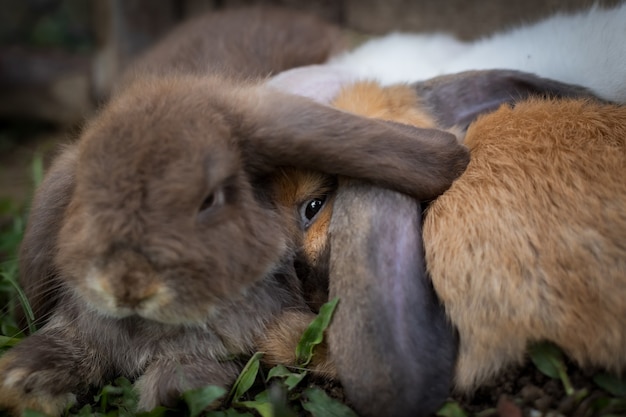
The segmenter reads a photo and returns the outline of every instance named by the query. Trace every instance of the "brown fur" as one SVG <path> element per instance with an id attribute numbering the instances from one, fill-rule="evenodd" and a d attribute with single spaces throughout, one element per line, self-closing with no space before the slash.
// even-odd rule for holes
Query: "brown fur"
<path id="1" fill-rule="evenodd" d="M 298 365 L 295 353 L 295 349 L 307 327 L 316 316 L 312 313 L 307 314 L 286 310 L 279 315 L 276 320 L 268 325 L 263 335 L 258 342 L 258 347 L 261 352 L 264 352 L 263 360 L 268 364 L 273 365 L 279 364 Z M 320 345 L 316 346 L 313 356 L 307 367 L 313 370 L 316 374 L 329 377 L 337 377 L 335 366 L 331 360 L 327 351 L 328 346 L 326 341 L 322 341 Z"/>
<path id="2" fill-rule="evenodd" d="M 237 55 L 249 53 L 237 36 L 256 41 L 251 45 L 290 54 L 280 43 L 296 41 L 273 35 L 277 28 L 263 14 L 263 23 L 240 25 L 242 12 L 224 13 L 219 16 L 225 27 L 240 28 L 214 40 L 220 65 L 200 74 L 193 65 L 160 73 L 148 54 L 149 67 L 137 69 L 96 117 L 87 124 L 79 141 L 62 152 L 37 193 L 22 247 L 20 279 L 43 327 L 0 360 L 0 405 L 19 415 L 24 403 L 37 410 L 56 412 L 73 396 L 118 374 L 137 379 L 141 410 L 174 403 L 182 391 L 210 384 L 227 386 L 235 379 L 241 365 L 223 358 L 251 353 L 267 328 L 286 311 L 292 311 L 287 318 L 301 314 L 298 327 L 311 317 L 300 291 L 293 264 L 295 250 L 293 216 L 286 216 L 272 196 L 272 184 L 264 181 L 281 167 L 291 166 L 366 179 L 400 189 L 412 190 L 417 198 L 431 198 L 444 191 L 468 163 L 468 151 L 446 132 L 403 128 L 345 113 L 279 92 L 262 84 L 259 73 L 268 69 L 253 60 L 238 74 L 227 69 L 241 64 Z M 315 51 L 300 57 L 315 62 L 320 58 L 312 41 L 328 49 L 326 26 L 302 24 L 310 18 L 296 14 L 279 20 L 281 29 L 302 35 L 300 52 Z M 295 346 L 292 334 L 267 347 L 269 359 L 275 347 L 278 357 Z M 177 63 L 177 49 L 166 39 L 158 58 Z M 379 146 L 382 136 L 394 147 Z M 178 33 L 174 38 L 184 43 L 189 40 Z M 320 361 L 321 368 L 327 369 L 329 361 Z M 232 41 L 233 49 L 221 45 Z"/>
<path id="3" fill-rule="evenodd" d="M 620 174 L 624 167 L 624 108 L 599 103 L 587 90 L 512 71 L 466 72 L 428 81 L 417 85 L 381 88 L 371 83 L 361 83 L 345 88 L 334 105 L 357 113 L 403 123 L 423 123 L 407 116 L 407 106 L 418 106 L 412 111 L 447 128 L 457 129 L 482 114 L 496 110 L 494 103 L 509 103 L 517 107 L 502 106 L 497 112 L 479 119 L 469 130 L 466 144 L 472 148 L 471 167 L 430 207 L 424 225 L 425 252 L 429 272 L 451 322 L 459 328 L 460 356 L 456 369 L 456 386 L 463 391 L 474 389 L 505 366 L 520 360 L 528 342 L 547 339 L 555 342 L 582 365 L 598 365 L 615 370 L 624 370 L 624 291 L 614 285 L 624 277 L 624 217 L 619 209 L 624 205 L 624 189 Z M 340 183 L 333 209 L 341 208 L 342 216 L 333 215 L 325 247 L 339 248 L 327 254 L 319 252 L 318 263 L 309 267 L 316 269 L 329 258 L 330 287 L 348 283 L 348 289 L 337 289 L 334 294 L 355 301 L 377 295 L 368 267 L 377 230 L 362 234 L 377 225 L 367 218 L 383 203 L 372 203 L 383 191 L 366 192 Z M 331 325 L 330 349 L 338 365 L 351 359 L 351 346 L 384 346 L 387 332 L 388 327 L 406 321 L 393 310 L 403 305 L 394 303 L 375 307 L 374 318 L 367 309 L 351 308 L 348 322 Z M 367 379 L 365 375 L 394 366 L 394 358 L 379 364 L 380 352 L 388 349 L 378 347 L 378 354 L 369 355 L 360 349 L 360 364 L 337 369 L 355 407 L 365 415 L 377 415 L 370 405 L 368 392 L 376 392 L 379 406 L 389 390 L 383 379 Z M 419 337 L 430 342 L 413 353 L 430 357 L 440 340 L 422 326 L 417 332 L 407 330 L 406 337 Z M 406 407 L 395 405 L 397 412 L 412 415 L 429 411 L 406 400 Z M 348 336 L 362 325 L 368 329 L 358 336 Z M 398 216 L 399 202 L 387 208 Z M 353 204 L 352 214 L 345 213 L 347 204 Z M 399 100 L 384 96 L 398 94 Z M 446 377 L 443 372 L 433 384 Z M 425 393 L 412 391 L 414 397 Z M 385 112 L 385 104 L 394 111 Z"/>
<path id="4" fill-rule="evenodd" d="M 170 75 L 174 73 L 192 74 L 223 73 L 231 77 L 249 79 L 263 78 L 287 69 L 324 61 L 331 55 L 339 52 L 344 49 L 346 43 L 339 28 L 329 25 L 314 16 L 283 9 L 265 6 L 219 11 L 192 18 L 179 27 L 174 29 L 167 37 L 144 53 L 126 72 L 121 83 L 122 87 L 129 82 L 148 73 L 160 75 Z M 268 45 L 280 45 L 280 48 L 268 48 Z"/>
<path id="5" fill-rule="evenodd" d="M 626 369 L 626 234 L 626 183 L 623 178 L 626 161 L 626 108 L 577 100 L 535 100 L 517 104 L 515 108 L 504 106 L 496 112 L 483 117 L 470 126 L 465 141 L 473 157 L 467 170 L 448 191 L 431 205 L 423 225 L 427 263 L 434 285 L 461 337 L 461 347 L 456 379 L 458 387 L 465 390 L 476 387 L 508 364 L 521 361 L 528 343 L 542 340 L 554 341 L 574 360 L 584 366 L 600 366 L 617 372 Z"/>
<path id="6" fill-rule="evenodd" d="M 419 98 L 414 89 L 404 85 L 399 85 L 384 87 L 374 81 L 359 81 L 345 88 L 331 101 L 334 107 L 356 114 L 378 119 L 387 120 L 423 128 L 435 128 L 436 124 L 432 116 L 422 109 Z"/>

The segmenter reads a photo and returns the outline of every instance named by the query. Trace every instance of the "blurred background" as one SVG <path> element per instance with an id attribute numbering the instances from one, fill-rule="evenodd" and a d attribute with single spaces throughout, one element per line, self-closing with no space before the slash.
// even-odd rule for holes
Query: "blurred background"
<path id="1" fill-rule="evenodd" d="M 558 10 L 574 10 L 591 5 L 594 0 L 528 0 L 521 2 L 503 0 L 259 0 L 0 0 L 0 219 L 9 218 L 26 204 L 31 195 L 35 178 L 39 178 L 48 156 L 60 143 L 74 139 L 80 130 L 81 124 L 105 101 L 114 78 L 130 60 L 180 21 L 209 10 L 253 4 L 270 4 L 310 11 L 357 33 L 368 35 L 382 34 L 393 30 L 412 31 L 445 31 L 469 40 L 524 22 L 530 22 Z M 620 0 L 603 0 L 602 5 L 617 4 Z"/>

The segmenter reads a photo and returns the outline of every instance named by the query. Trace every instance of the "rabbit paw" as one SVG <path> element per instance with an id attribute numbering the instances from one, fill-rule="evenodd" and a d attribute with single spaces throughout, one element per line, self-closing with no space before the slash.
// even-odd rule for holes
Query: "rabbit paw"
<path id="1" fill-rule="evenodd" d="M 56 392 L 58 373 L 53 369 L 33 370 L 20 364 L 19 355 L 10 352 L 3 355 L 0 359 L 0 409 L 5 409 L 17 416 L 21 415 L 27 409 L 35 410 L 51 416 L 57 416 L 62 414 L 64 410 L 76 401 L 74 394 L 65 392 Z"/>
<path id="2" fill-rule="evenodd" d="M 144 373 L 135 383 L 135 388 L 139 395 L 138 409 L 142 411 L 149 411 L 158 406 L 174 406 L 185 391 L 209 385 L 228 387 L 235 381 L 242 368 L 233 362 L 219 362 L 207 357 L 189 356 L 178 357 L 172 353 L 168 356 L 154 359 Z"/>
<path id="3" fill-rule="evenodd" d="M 264 353 L 263 360 L 267 365 L 275 365 L 280 364 L 290 366 L 298 365 L 296 355 L 296 348 L 304 332 L 315 316 L 312 312 L 292 311 L 285 311 L 270 324 L 261 340 L 257 341 L 259 350 Z M 307 366 L 311 371 L 319 375 L 331 378 L 337 378 L 337 371 L 330 357 L 326 340 L 316 347 L 311 361 Z"/>

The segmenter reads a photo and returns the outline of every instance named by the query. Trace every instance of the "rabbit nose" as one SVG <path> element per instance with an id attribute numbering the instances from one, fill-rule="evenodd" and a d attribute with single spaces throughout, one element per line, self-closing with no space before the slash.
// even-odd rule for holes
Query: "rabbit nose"
<path id="1" fill-rule="evenodd" d="M 158 286 L 154 281 L 142 274 L 130 273 L 121 279 L 120 285 L 118 289 L 114 294 L 118 307 L 138 308 L 137 307 L 155 297 L 158 291 Z"/>
<path id="2" fill-rule="evenodd" d="M 126 248 L 122 248 L 114 252 L 108 260 L 103 272 L 108 282 L 104 289 L 112 296 L 117 307 L 137 308 L 143 303 L 155 297 L 159 291 L 159 284 L 158 275 L 146 257 L 142 254 L 135 250 L 130 250 Z"/>

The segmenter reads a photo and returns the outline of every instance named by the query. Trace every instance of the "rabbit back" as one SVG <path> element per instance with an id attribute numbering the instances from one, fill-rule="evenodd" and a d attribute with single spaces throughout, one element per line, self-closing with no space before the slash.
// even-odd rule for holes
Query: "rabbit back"
<path id="1" fill-rule="evenodd" d="M 472 158 L 467 170 L 428 210 L 424 225 L 424 237 L 427 267 L 448 314 L 460 331 L 461 345 L 456 381 L 460 388 L 472 388 L 511 361 L 520 361 L 528 344 L 540 340 L 554 341 L 579 363 L 620 370 L 626 366 L 626 213 L 626 183 L 623 178 L 626 161 L 626 108 L 581 100 L 530 100 L 479 118 L 468 130 L 465 143 L 470 149 Z"/>
<path id="2" fill-rule="evenodd" d="M 239 79 L 258 79 L 295 67 L 320 63 L 344 49 L 345 43 L 339 28 L 323 21 L 315 16 L 291 10 L 267 7 L 247 7 L 206 14 L 189 20 L 177 27 L 166 37 L 139 57 L 124 74 L 122 86 L 136 78 L 147 74 L 168 75 L 174 73 L 213 74 L 218 73 Z"/>

